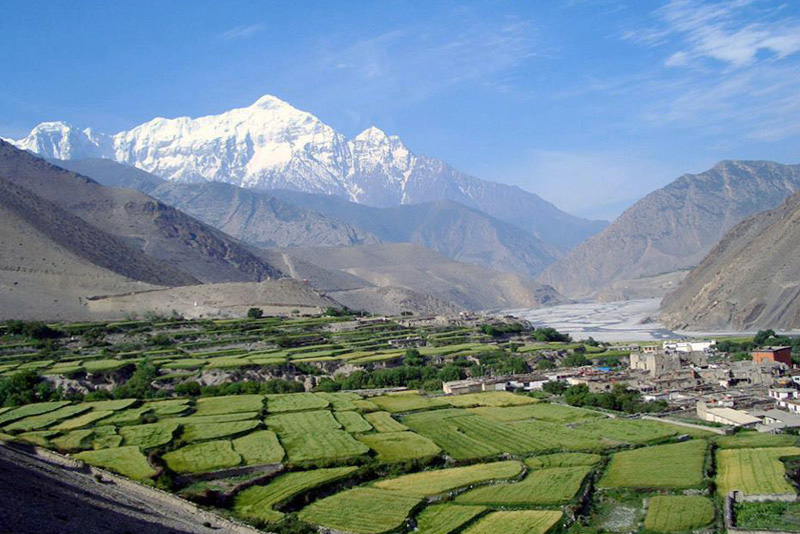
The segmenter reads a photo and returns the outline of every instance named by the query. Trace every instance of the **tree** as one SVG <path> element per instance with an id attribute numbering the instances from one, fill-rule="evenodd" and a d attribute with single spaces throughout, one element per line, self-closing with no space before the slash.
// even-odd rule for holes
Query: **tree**
<path id="1" fill-rule="evenodd" d="M 248 309 L 247 313 L 247 317 L 251 319 L 259 319 L 263 317 L 263 310 L 260 308 L 256 307 L 252 307 Z"/>
<path id="2" fill-rule="evenodd" d="M 550 360 L 545 358 L 542 358 L 536 362 L 536 370 L 546 370 L 553 369 L 557 367 L 555 363 Z"/>
<path id="3" fill-rule="evenodd" d="M 563 381 L 549 381 L 542 385 L 542 390 L 548 393 L 555 395 L 560 395 L 564 393 L 569 387 L 567 383 Z"/>
<path id="4" fill-rule="evenodd" d="M 754 343 L 758 346 L 762 346 L 771 338 L 775 337 L 776 334 L 774 330 L 770 329 L 762 330 L 758 331 L 754 338 Z"/>
<path id="5" fill-rule="evenodd" d="M 420 353 L 417 349 L 407 349 L 403 361 L 404 365 L 411 366 L 420 366 L 424 365 L 425 361 L 424 357 Z"/>
<path id="6" fill-rule="evenodd" d="M 573 353 L 562 360 L 563 365 L 567 367 L 579 367 L 587 365 L 589 361 L 583 354 L 577 353 Z"/>

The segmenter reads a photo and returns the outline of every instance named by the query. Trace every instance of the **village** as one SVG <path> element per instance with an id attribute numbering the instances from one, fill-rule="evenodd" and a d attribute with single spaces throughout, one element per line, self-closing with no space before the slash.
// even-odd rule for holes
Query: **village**
<path id="1" fill-rule="evenodd" d="M 752 351 L 749 358 L 735 361 L 719 350 L 715 340 L 664 341 L 661 345 L 627 345 L 614 348 L 631 351 L 626 367 L 615 369 L 594 365 L 572 368 L 562 368 L 520 375 L 488 377 L 445 382 L 442 389 L 445 394 L 460 394 L 484 391 L 541 391 L 548 382 L 559 381 L 571 386 L 585 385 L 591 393 L 610 392 L 617 384 L 641 393 L 643 401 L 664 401 L 668 404 L 670 417 L 730 428 L 750 428 L 767 433 L 778 433 L 800 428 L 800 369 L 793 367 L 790 346 L 761 347 Z"/>

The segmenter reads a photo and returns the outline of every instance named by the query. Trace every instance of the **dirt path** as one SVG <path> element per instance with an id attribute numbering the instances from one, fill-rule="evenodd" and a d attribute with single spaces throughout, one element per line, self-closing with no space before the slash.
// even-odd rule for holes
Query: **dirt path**
<path id="1" fill-rule="evenodd" d="M 174 506 L 147 488 L 131 488 L 110 479 L 99 481 L 86 469 L 79 469 L 62 466 L 37 456 L 33 450 L 14 446 L 0 446 L 0 533 L 73 534 L 203 534 L 258 531 L 237 525 L 207 513 L 193 512 L 185 506 Z"/>

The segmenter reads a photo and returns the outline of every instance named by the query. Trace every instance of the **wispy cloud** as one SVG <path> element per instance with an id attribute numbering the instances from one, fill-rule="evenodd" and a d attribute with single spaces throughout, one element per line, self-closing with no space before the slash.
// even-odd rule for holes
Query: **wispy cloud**
<path id="1" fill-rule="evenodd" d="M 226 41 L 250 39 L 265 29 L 264 24 L 257 24 L 238 26 L 221 33 L 217 37 L 221 40 Z"/>
<path id="2" fill-rule="evenodd" d="M 779 59 L 787 57 L 800 51 L 800 19 L 785 16 L 785 5 L 772 2 L 767 4 L 753 0 L 736 0 L 709 2 L 694 0 L 672 0 L 654 13 L 659 22 L 656 26 L 625 32 L 625 38 L 652 46 L 665 45 L 670 38 L 678 38 L 680 49 L 668 56 L 664 63 L 671 67 L 687 66 L 696 61 L 712 60 L 734 67 L 742 67 L 755 63 L 761 53 L 768 59 Z"/>
<path id="3" fill-rule="evenodd" d="M 475 83 L 501 91 L 508 91 L 515 83 L 514 70 L 538 53 L 535 47 L 534 30 L 529 22 L 516 18 L 506 18 L 500 21 L 471 20 L 468 24 L 460 24 L 458 33 L 443 31 L 434 24 L 400 28 L 364 39 L 339 43 L 325 43 L 317 57 L 317 71 L 328 78 L 329 82 L 355 85 L 358 91 L 384 91 L 404 100 L 426 98 L 444 89 L 462 84 Z"/>
<path id="4" fill-rule="evenodd" d="M 717 138 L 720 146 L 746 142 L 750 140 L 775 141 L 800 134 L 800 19 L 786 13 L 786 5 L 754 0 L 709 1 L 693 0 L 673 0 L 652 13 L 656 24 L 624 32 L 623 39 L 663 52 L 663 68 L 649 68 L 647 76 L 617 90 L 635 93 L 643 102 L 640 117 L 652 124 L 686 126 Z"/>

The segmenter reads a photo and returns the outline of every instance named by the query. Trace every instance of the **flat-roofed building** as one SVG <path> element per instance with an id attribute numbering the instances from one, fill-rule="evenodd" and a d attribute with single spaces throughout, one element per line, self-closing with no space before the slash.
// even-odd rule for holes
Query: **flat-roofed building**
<path id="1" fill-rule="evenodd" d="M 791 347 L 787 346 L 781 346 L 779 347 L 766 347 L 757 349 L 752 352 L 753 361 L 758 364 L 769 362 L 780 362 L 790 367 L 792 366 L 791 353 Z"/>

